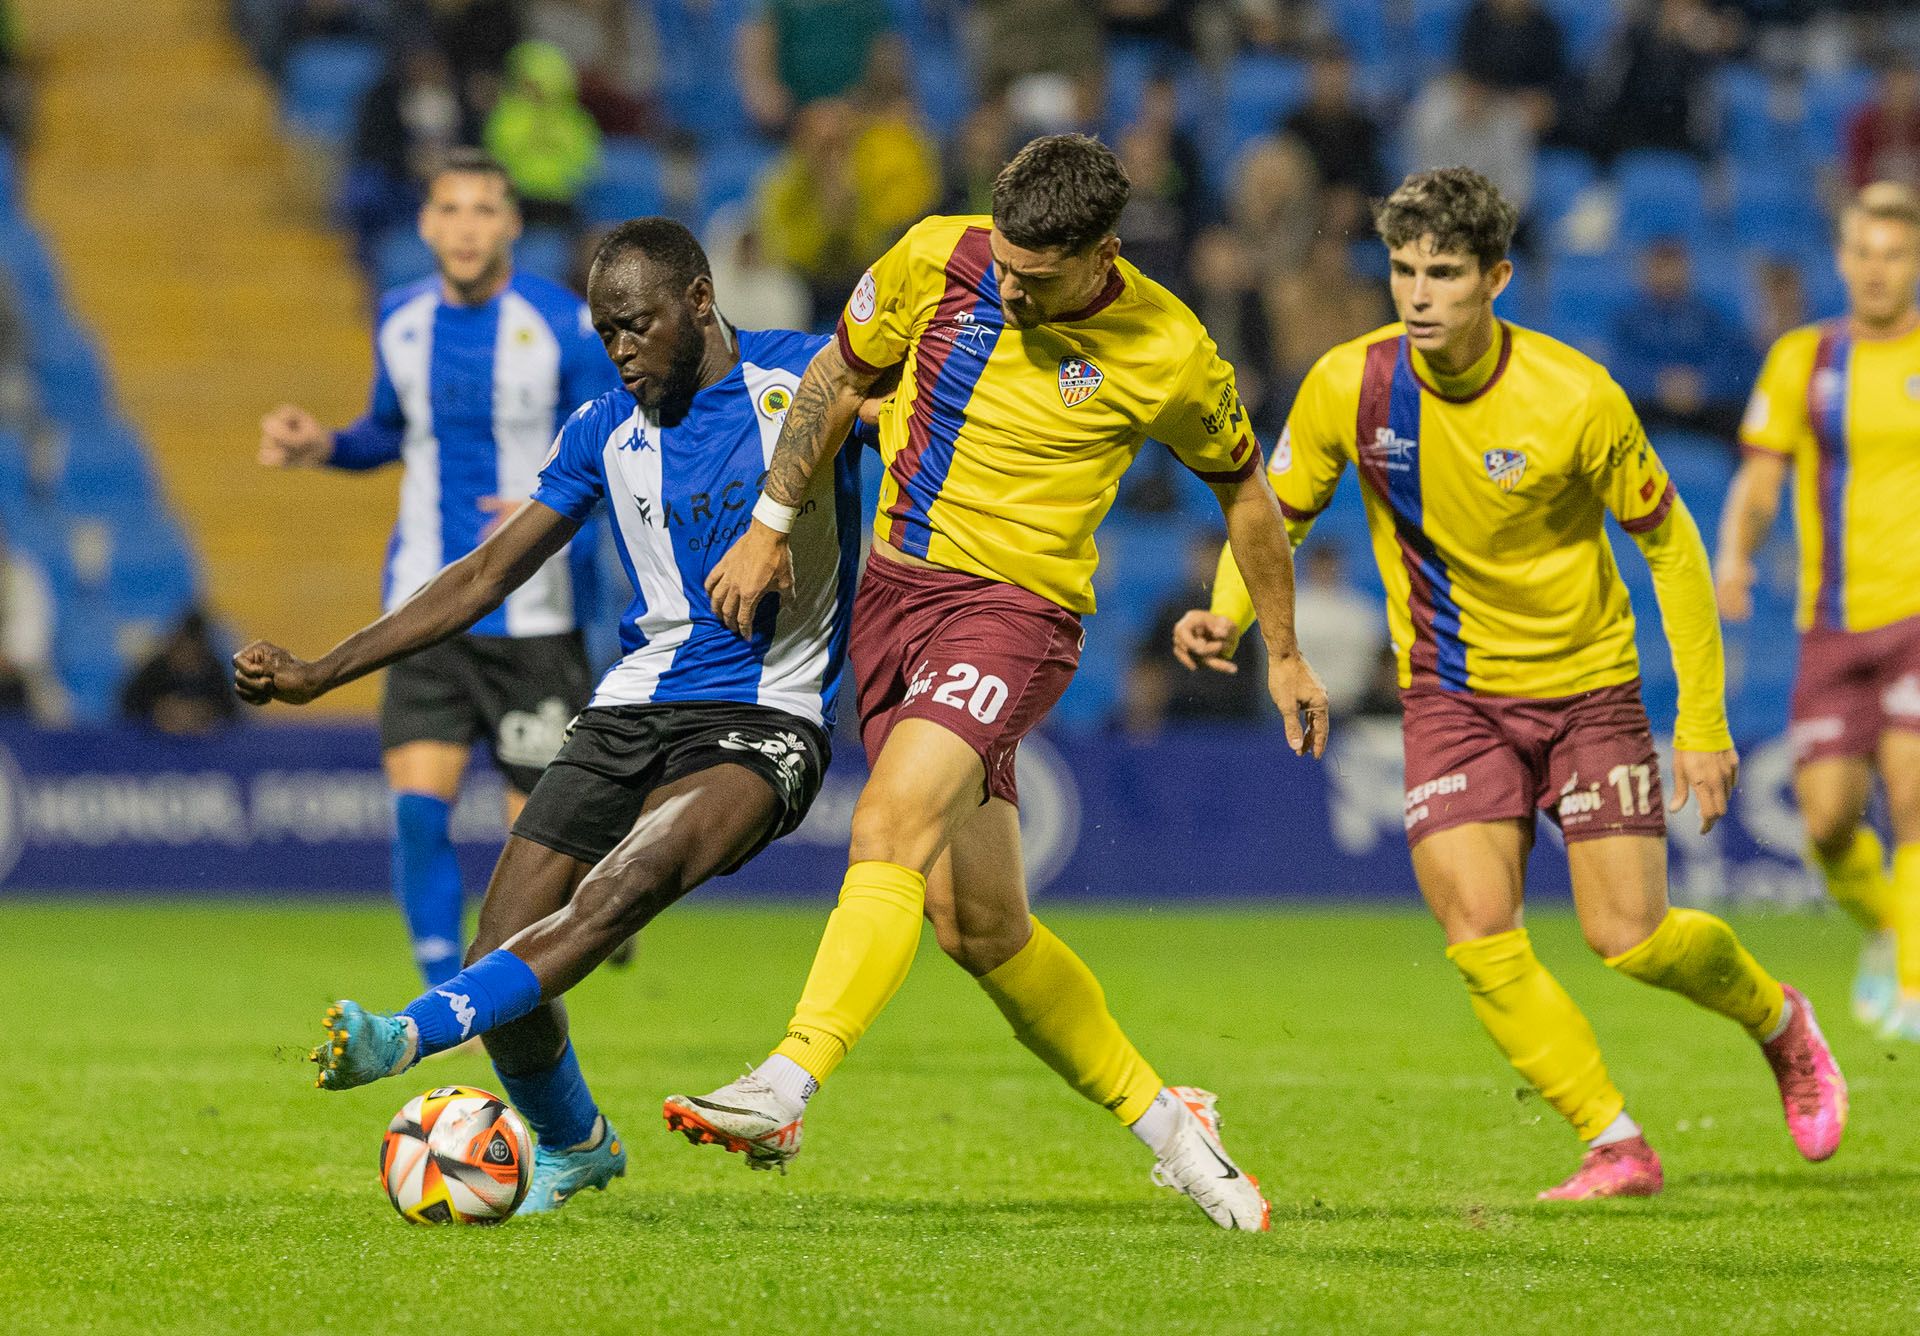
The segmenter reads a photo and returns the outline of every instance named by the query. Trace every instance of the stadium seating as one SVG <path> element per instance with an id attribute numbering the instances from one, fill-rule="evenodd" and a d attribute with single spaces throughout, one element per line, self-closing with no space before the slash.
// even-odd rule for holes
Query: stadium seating
<path id="1" fill-rule="evenodd" d="M 283 85 L 283 110 L 290 129 L 334 148 L 343 145 L 351 134 L 360 99 L 378 78 L 386 59 L 378 45 L 355 40 L 319 38 L 300 43 L 288 58 Z"/>

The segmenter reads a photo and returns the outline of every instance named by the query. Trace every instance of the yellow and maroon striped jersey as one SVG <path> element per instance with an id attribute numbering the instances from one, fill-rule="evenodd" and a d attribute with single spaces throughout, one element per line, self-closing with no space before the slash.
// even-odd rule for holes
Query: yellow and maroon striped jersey
<path id="1" fill-rule="evenodd" d="M 1788 457 L 1796 467 L 1795 508 L 1801 563 L 1797 620 L 1800 626 L 1864 632 L 1920 614 L 1920 424 L 1920 329 L 1887 340 L 1857 339 L 1843 318 L 1789 331 L 1773 345 L 1758 379 L 1740 432 L 1743 448 Z"/>
<path id="2" fill-rule="evenodd" d="M 931 217 L 915 226 L 862 277 L 842 315 L 836 336 L 843 356 L 853 367 L 876 370 L 904 362 L 900 389 L 880 413 L 881 452 L 886 465 L 875 526 L 877 537 L 934 564 L 1017 585 L 1077 613 L 1093 610 L 1094 531 L 1111 505 L 1121 476 L 1147 439 L 1160 440 L 1205 481 L 1221 483 L 1254 476 L 1260 460 L 1232 373 L 1198 319 L 1183 303 L 1122 258 L 1104 290 L 1083 310 L 1028 330 L 1003 317 L 987 216 Z"/>
<path id="3" fill-rule="evenodd" d="M 1441 391 L 1398 323 L 1334 348 L 1315 365 L 1302 386 L 1269 471 L 1296 542 L 1329 501 L 1348 462 L 1357 465 L 1375 554 L 1388 596 L 1389 621 L 1403 687 L 1420 678 L 1457 691 L 1535 698 L 1562 697 L 1633 680 L 1638 672 L 1632 609 L 1602 527 L 1609 510 L 1630 533 L 1647 533 L 1664 523 L 1677 495 L 1624 393 L 1598 363 L 1542 334 L 1502 323 L 1476 388 L 1451 397 Z"/>

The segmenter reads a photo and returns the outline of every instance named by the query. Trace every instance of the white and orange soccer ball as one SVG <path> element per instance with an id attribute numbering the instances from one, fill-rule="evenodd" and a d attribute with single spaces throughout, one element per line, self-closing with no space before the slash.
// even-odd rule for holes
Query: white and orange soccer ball
<path id="1" fill-rule="evenodd" d="M 395 1115 L 383 1139 L 380 1161 L 382 1181 L 394 1208 L 408 1221 L 425 1224 L 494 1224 L 511 1216 L 526 1196 L 532 1172 L 532 1141 L 522 1118 L 501 1099 L 479 1088 L 446 1085 L 413 1098 Z"/>

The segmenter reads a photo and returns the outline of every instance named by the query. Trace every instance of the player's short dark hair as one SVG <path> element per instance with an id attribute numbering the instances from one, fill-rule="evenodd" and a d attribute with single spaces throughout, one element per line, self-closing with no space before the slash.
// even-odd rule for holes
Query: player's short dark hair
<path id="1" fill-rule="evenodd" d="M 999 230 L 1014 245 L 1031 250 L 1064 249 L 1072 254 L 1080 252 L 1112 235 L 1130 194 L 1130 181 L 1114 152 L 1094 138 L 1078 134 L 1056 134 L 1033 139 L 998 174 L 992 190 L 992 217 Z"/>
<path id="2" fill-rule="evenodd" d="M 1390 249 L 1431 237 L 1436 251 L 1472 253 L 1485 270 L 1506 258 L 1518 220 L 1518 212 L 1486 177 L 1467 167 L 1452 167 L 1410 175 L 1390 195 L 1373 203 L 1373 219 L 1377 232 Z"/>
<path id="3" fill-rule="evenodd" d="M 699 277 L 711 278 L 711 268 L 707 255 L 695 235 L 683 224 L 670 218 L 654 216 L 631 219 L 617 225 L 603 238 L 594 253 L 592 264 L 595 268 L 614 263 L 636 254 L 651 264 L 671 290 L 682 293 Z"/>
<path id="4" fill-rule="evenodd" d="M 440 156 L 429 174 L 427 185 L 430 192 L 434 184 L 446 176 L 460 174 L 474 174 L 490 176 L 498 179 L 509 197 L 517 202 L 518 196 L 510 176 L 503 164 L 482 148 L 468 146 L 458 146 L 448 150 Z"/>

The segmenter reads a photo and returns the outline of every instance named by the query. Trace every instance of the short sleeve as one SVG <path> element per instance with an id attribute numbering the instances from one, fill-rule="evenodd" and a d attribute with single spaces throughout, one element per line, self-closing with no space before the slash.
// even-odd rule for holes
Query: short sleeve
<path id="1" fill-rule="evenodd" d="M 872 374 L 903 361 L 910 345 L 918 308 L 923 302 L 926 287 L 917 256 L 923 244 L 919 227 L 907 233 L 863 274 L 846 304 L 836 330 L 836 340 L 844 360 L 853 368 Z"/>
<path id="2" fill-rule="evenodd" d="M 1355 414 L 1352 409 L 1342 414 L 1331 390 L 1334 381 L 1321 364 L 1313 369 L 1303 383 L 1270 461 L 1269 476 L 1290 529 L 1310 524 L 1330 503 L 1348 460 L 1347 439 L 1352 433 Z"/>
<path id="3" fill-rule="evenodd" d="M 1672 510 L 1677 494 L 1666 469 L 1651 444 L 1624 391 L 1610 378 L 1604 378 L 1596 389 L 1588 416 L 1583 451 L 1587 469 L 1604 504 L 1629 534 L 1644 534 L 1658 527 Z"/>
<path id="4" fill-rule="evenodd" d="M 589 518 L 606 490 L 602 455 L 608 431 L 607 417 L 602 400 L 597 399 L 580 407 L 564 424 L 542 469 L 532 499 L 580 523 Z"/>
<path id="5" fill-rule="evenodd" d="M 1232 366 L 1220 356 L 1214 341 L 1203 333 L 1174 390 L 1149 428 L 1148 435 L 1165 443 L 1182 463 L 1204 481 L 1216 485 L 1242 481 L 1254 474 L 1260 459 L 1246 411 L 1239 398 Z"/>
<path id="6" fill-rule="evenodd" d="M 1752 392 L 1740 426 L 1739 439 L 1742 448 L 1790 457 L 1813 433 L 1807 413 L 1807 386 L 1811 378 L 1815 343 L 1796 333 L 1781 337 L 1769 351 Z"/>

